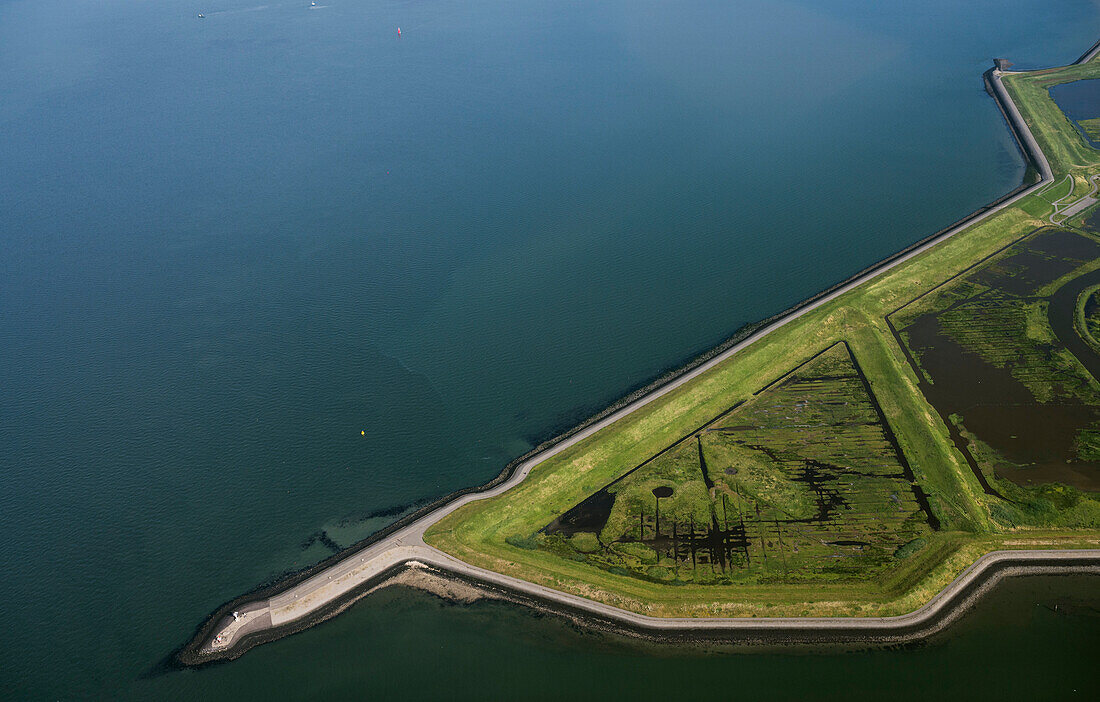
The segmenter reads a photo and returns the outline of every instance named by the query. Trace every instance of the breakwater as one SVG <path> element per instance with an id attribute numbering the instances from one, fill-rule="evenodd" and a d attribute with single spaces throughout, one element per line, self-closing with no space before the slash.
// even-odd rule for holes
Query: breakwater
<path id="1" fill-rule="evenodd" d="M 410 562 L 423 563 L 454 575 L 502 587 L 542 601 L 555 602 L 629 626 L 658 629 L 666 627 L 695 630 L 783 631 L 820 630 L 823 620 L 670 620 L 639 621 L 637 614 L 566 594 L 470 566 L 423 543 L 425 529 L 470 501 L 498 495 L 522 481 L 534 466 L 708 370 L 760 338 L 1008 206 L 1052 179 L 1050 165 L 1002 85 L 999 70 L 993 69 L 985 74 L 985 82 L 1039 180 L 1023 185 L 963 219 L 776 316 L 742 331 L 683 367 L 638 390 L 589 419 L 508 465 L 499 476 L 485 485 L 460 491 L 435 501 L 371 537 L 305 571 L 294 574 L 223 605 L 200 626 L 191 642 L 181 650 L 177 659 L 188 665 L 237 657 L 253 645 L 288 635 L 331 617 Z M 863 632 L 872 620 L 853 626 L 853 620 L 845 619 L 846 628 Z M 1099 552 L 1076 552 L 1076 559 L 1092 560 Z M 993 559 L 975 573 L 1001 562 Z"/>

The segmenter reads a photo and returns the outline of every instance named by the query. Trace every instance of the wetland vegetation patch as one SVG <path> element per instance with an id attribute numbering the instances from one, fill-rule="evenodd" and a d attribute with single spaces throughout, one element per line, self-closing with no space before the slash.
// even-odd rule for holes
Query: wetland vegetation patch
<path id="1" fill-rule="evenodd" d="M 950 432 L 988 493 L 1003 500 L 994 503 L 993 516 L 1006 525 L 1095 525 L 1100 523 L 1100 504 L 1092 493 L 1100 492 L 1100 452 L 1096 448 L 1100 419 L 1100 386 L 1095 377 L 1100 360 L 1095 350 L 1082 343 L 1075 321 L 1081 289 L 1100 281 L 1095 263 L 1100 259 L 1100 242 L 1086 234 L 1062 229 L 1040 229 L 893 313 L 889 319 L 918 375 L 926 398 L 943 416 Z"/>
<path id="2" fill-rule="evenodd" d="M 553 520 L 538 534 L 539 547 L 572 560 L 582 560 L 611 572 L 669 583 L 800 582 L 864 577 L 893 562 L 901 547 L 932 531 L 935 521 L 928 510 L 926 497 L 917 484 L 846 342 L 829 347 L 790 373 L 676 441 Z"/>

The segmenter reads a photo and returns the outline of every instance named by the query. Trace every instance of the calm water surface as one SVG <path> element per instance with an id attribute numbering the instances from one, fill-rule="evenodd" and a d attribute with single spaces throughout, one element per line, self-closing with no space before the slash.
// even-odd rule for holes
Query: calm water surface
<path id="1" fill-rule="evenodd" d="M 673 649 L 578 630 L 556 618 L 541 618 L 525 610 L 495 603 L 461 607 L 442 604 L 431 596 L 403 590 L 379 593 L 331 623 L 273 646 L 258 648 L 231 666 L 175 674 L 172 691 L 184 688 L 187 695 L 227 692 L 246 700 L 265 700 L 287 693 L 337 699 L 361 699 L 366 691 L 383 699 L 669 700 L 695 693 L 711 699 L 830 700 L 1042 700 L 1090 699 L 1096 693 L 1095 660 L 1100 651 L 1100 603 L 1095 576 L 1010 579 L 956 626 L 947 638 L 898 650 L 799 653 L 773 652 L 752 654 Z M 169 682 L 158 678 L 134 683 L 138 694 L 160 695 Z"/>
<path id="2" fill-rule="evenodd" d="M 603 644 L 508 608 L 460 610 L 405 591 L 388 592 L 335 621 L 212 670 L 141 678 L 218 604 L 286 570 L 311 564 L 328 553 L 316 533 L 345 546 L 393 518 L 379 515 L 492 477 L 509 458 L 752 321 L 776 312 L 969 212 L 1019 183 L 1023 163 L 979 77 L 995 55 L 1027 68 L 1071 61 L 1095 40 L 1100 10 L 1086 1 L 1001 3 L 755 2 L 384 1 L 260 2 L 253 0 L 0 0 L 0 495 L 1 561 L 0 690 L 5 698 L 188 697 L 209 693 L 476 695 L 475 683 L 502 694 L 527 681 L 564 697 L 608 690 L 598 671 L 646 671 L 650 681 L 692 680 L 721 693 L 754 658 L 674 658 Z M 878 685 L 923 678 L 921 652 L 882 659 L 803 658 L 808 674 Z M 956 674 L 985 680 L 1003 634 L 995 623 L 970 635 L 974 650 Z M 1077 655 L 1067 618 L 1034 630 L 1037 650 Z"/>
<path id="3" fill-rule="evenodd" d="M 1097 119 L 1100 115 L 1100 80 L 1081 80 L 1054 86 L 1050 89 L 1050 93 L 1056 102 L 1069 119 L 1073 121 L 1084 138 L 1095 147 L 1100 147 L 1100 141 L 1090 137 L 1078 123 L 1082 120 Z"/>

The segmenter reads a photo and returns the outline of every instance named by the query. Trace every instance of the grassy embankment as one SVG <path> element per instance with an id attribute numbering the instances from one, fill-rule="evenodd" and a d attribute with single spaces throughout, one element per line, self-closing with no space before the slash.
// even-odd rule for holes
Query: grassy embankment
<path id="1" fill-rule="evenodd" d="M 468 504 L 431 528 L 426 537 L 429 543 L 475 565 L 635 611 L 658 616 L 768 616 L 891 615 L 910 611 L 924 603 L 982 553 L 1002 548 L 1096 547 L 1100 533 L 1068 530 L 1036 530 L 999 533 L 989 515 L 988 500 L 964 460 L 949 440 L 946 426 L 917 388 L 917 379 L 887 325 L 886 315 L 1044 223 L 1053 209 L 1046 199 L 1033 195 L 913 259 L 780 328 L 708 372 L 536 467 L 524 482 L 500 497 Z M 553 519 L 634 466 L 828 346 L 846 340 L 866 376 L 886 418 L 942 526 L 921 549 L 875 577 L 839 583 L 665 585 L 613 573 L 539 549 L 520 548 L 506 542 L 507 537 L 534 534 Z M 1100 155 L 1088 147 L 1046 94 L 1051 84 L 1100 75 L 1100 62 L 1009 77 L 1006 84 L 1059 176 L 1073 175 L 1074 191 L 1087 192 L 1086 176 L 1100 170 Z"/>
<path id="2" fill-rule="evenodd" d="M 1087 177 L 1100 172 L 1100 160 L 1096 151 L 1083 140 L 1071 121 L 1065 116 L 1051 97 L 1049 91 L 1053 86 L 1078 80 L 1100 78 L 1100 61 L 1094 60 L 1085 64 L 1033 72 L 1006 75 L 1003 83 L 1050 162 L 1056 185 L 1050 187 L 1052 191 L 1057 188 L 1064 197 L 1067 191 L 1056 183 L 1068 174 L 1074 182 L 1072 193 L 1075 198 L 1086 194 L 1092 189 Z M 1046 205 L 1046 201 L 1036 202 L 1030 197 L 1031 202 L 1022 204 L 1025 210 L 1036 217 Z"/>
<path id="3" fill-rule="evenodd" d="M 1093 118 L 1091 119 L 1080 120 L 1078 122 L 1087 135 L 1093 140 L 1100 139 L 1100 118 Z"/>

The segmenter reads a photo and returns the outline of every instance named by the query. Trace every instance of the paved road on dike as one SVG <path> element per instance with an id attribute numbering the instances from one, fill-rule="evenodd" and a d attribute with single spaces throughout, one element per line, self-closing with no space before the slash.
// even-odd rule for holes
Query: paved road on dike
<path id="1" fill-rule="evenodd" d="M 636 627 L 652 629 L 747 630 L 868 629 L 889 629 L 929 620 L 981 570 L 1007 557 L 1031 559 L 1036 552 L 1000 552 L 986 555 L 923 608 L 902 617 L 878 618 L 671 619 L 646 616 L 469 565 L 424 543 L 424 532 L 439 520 L 470 502 L 497 496 L 522 482 L 535 466 L 704 373 L 770 333 L 927 250 L 946 239 L 1012 205 L 1021 198 L 1052 181 L 1050 165 L 1001 82 L 1001 72 L 993 71 L 990 77 L 996 98 L 1025 149 L 1030 153 L 1041 176 L 1040 182 L 901 256 L 874 269 L 772 323 L 718 355 L 570 437 L 523 462 L 506 482 L 483 492 L 464 495 L 267 600 L 248 603 L 237 609 L 246 614 L 238 620 L 228 617 L 202 646 L 202 653 L 223 652 L 233 647 L 246 634 L 291 623 L 346 595 L 391 567 L 416 561 L 478 581 L 503 586 L 543 600 L 563 604 Z M 1043 559 L 1057 559 L 1062 552 L 1067 560 L 1091 557 L 1100 560 L 1100 550 L 1086 551 L 1038 552 Z"/>

